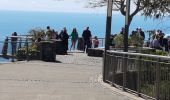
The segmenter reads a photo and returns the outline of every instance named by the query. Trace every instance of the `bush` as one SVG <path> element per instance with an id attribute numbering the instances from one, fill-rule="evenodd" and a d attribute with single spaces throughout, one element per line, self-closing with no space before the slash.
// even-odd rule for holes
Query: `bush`
<path id="1" fill-rule="evenodd" d="M 40 59 L 40 51 L 36 48 L 39 48 L 35 45 L 31 45 L 33 46 L 29 46 L 28 49 L 28 55 L 29 59 L 34 60 Z M 17 55 L 17 59 L 20 60 L 25 60 L 27 56 L 26 49 L 26 47 L 24 47 L 19 49 L 18 50 Z"/>
<path id="2" fill-rule="evenodd" d="M 143 37 L 138 34 L 135 34 L 133 35 L 129 38 L 130 44 L 131 45 L 137 48 L 138 47 L 142 47 L 144 42 Z"/>
<path id="3" fill-rule="evenodd" d="M 152 49 L 148 49 L 146 50 L 142 50 L 141 53 L 146 54 L 158 55 L 163 56 L 167 56 L 167 52 L 160 50 Z"/>
<path id="4" fill-rule="evenodd" d="M 34 28 L 36 29 L 31 29 L 28 33 L 32 36 L 33 40 L 34 41 L 39 39 L 37 38 L 41 38 L 44 39 L 45 37 L 45 30 L 44 30 L 40 28 Z"/>
<path id="5" fill-rule="evenodd" d="M 123 40 L 124 42 L 124 38 L 123 34 L 117 34 L 114 39 L 115 43 L 115 47 L 120 47 L 124 46 Z"/>

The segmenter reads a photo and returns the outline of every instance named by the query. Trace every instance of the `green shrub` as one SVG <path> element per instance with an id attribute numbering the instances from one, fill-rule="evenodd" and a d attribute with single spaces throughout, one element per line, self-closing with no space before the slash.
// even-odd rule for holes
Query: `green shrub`
<path id="1" fill-rule="evenodd" d="M 142 50 L 141 53 L 146 54 L 158 55 L 163 56 L 167 56 L 167 52 L 160 50 L 152 49 L 148 49 L 146 50 Z"/>
<path id="2" fill-rule="evenodd" d="M 137 47 L 135 48 L 139 47 L 142 47 L 143 45 L 143 41 L 144 43 L 143 37 L 139 34 L 135 34 L 129 38 L 130 44 L 132 46 Z"/>
<path id="3" fill-rule="evenodd" d="M 29 46 L 28 49 L 28 53 L 29 59 L 33 60 L 36 59 L 40 59 L 40 51 L 38 49 L 37 45 L 31 45 L 33 46 Z M 17 59 L 20 60 L 25 60 L 27 56 L 26 47 L 25 47 L 18 49 L 17 55 Z"/>
<path id="4" fill-rule="evenodd" d="M 28 33 L 32 36 L 33 40 L 34 41 L 38 39 L 39 38 L 40 38 L 44 39 L 45 37 L 45 30 L 44 30 L 40 28 L 34 28 L 36 29 L 31 29 Z"/>
<path id="5" fill-rule="evenodd" d="M 169 95 L 170 89 L 170 82 L 168 81 L 161 81 L 159 85 L 160 87 L 160 96 L 161 100 L 170 100 L 167 98 L 170 98 L 170 97 L 166 97 Z M 155 97 L 156 89 L 156 88 L 153 84 L 149 84 L 147 83 L 143 85 L 142 84 L 141 91 L 141 92 L 149 96 Z"/>
<path id="6" fill-rule="evenodd" d="M 117 34 L 114 39 L 115 43 L 115 47 L 121 47 L 125 44 L 123 42 L 124 40 L 124 36 L 121 34 Z"/>

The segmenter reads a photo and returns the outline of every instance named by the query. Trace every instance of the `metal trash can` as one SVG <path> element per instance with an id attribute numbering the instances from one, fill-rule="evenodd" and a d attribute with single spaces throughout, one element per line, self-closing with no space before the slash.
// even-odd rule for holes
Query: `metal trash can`
<path id="1" fill-rule="evenodd" d="M 56 54 L 63 55 L 67 53 L 67 50 L 65 50 L 65 47 L 62 40 L 56 40 Z"/>
<path id="2" fill-rule="evenodd" d="M 56 46 L 55 42 L 49 41 L 42 41 L 41 44 L 41 60 L 51 62 L 55 62 L 56 60 L 56 48 L 55 44 Z"/>
<path id="3" fill-rule="evenodd" d="M 78 42 L 77 49 L 83 51 L 84 51 L 84 42 L 83 38 L 78 38 Z"/>

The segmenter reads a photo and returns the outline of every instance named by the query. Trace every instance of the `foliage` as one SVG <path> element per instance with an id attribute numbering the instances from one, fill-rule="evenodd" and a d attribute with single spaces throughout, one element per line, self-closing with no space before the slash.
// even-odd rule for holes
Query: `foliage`
<path id="1" fill-rule="evenodd" d="M 143 45 L 143 41 L 144 43 L 143 38 L 140 34 L 135 34 L 133 35 L 129 38 L 130 45 L 134 46 L 135 47 L 142 47 Z"/>
<path id="2" fill-rule="evenodd" d="M 169 9 L 170 1 L 170 0 L 131 0 L 131 4 L 133 5 L 133 9 L 131 9 L 131 12 L 129 20 L 130 20 L 129 23 L 130 25 L 131 21 L 136 14 L 140 12 L 143 14 L 141 15 L 149 16 L 153 16 L 157 18 L 162 17 L 160 16 L 164 16 L 165 13 L 170 13 L 170 7 Z M 117 9 L 120 9 L 118 10 L 122 13 L 121 14 L 125 16 L 126 14 L 126 0 L 115 0 L 114 5 L 116 5 Z M 107 5 L 107 1 L 109 0 L 89 0 L 89 5 L 90 3 L 91 7 L 102 7 Z"/>
<path id="3" fill-rule="evenodd" d="M 163 56 L 167 56 L 167 53 L 165 51 L 153 49 L 152 50 L 150 49 L 146 50 L 142 50 L 141 53 L 148 54 L 158 55 Z"/>
<path id="4" fill-rule="evenodd" d="M 28 47 L 28 55 L 29 59 L 33 60 L 34 59 L 39 59 L 40 57 L 40 51 L 38 50 L 38 46 L 36 45 L 32 45 Z M 26 47 L 25 47 L 18 49 L 17 56 L 18 61 L 19 60 L 23 60 L 26 59 L 27 55 L 27 52 Z"/>
<path id="5" fill-rule="evenodd" d="M 155 18 L 159 18 L 164 16 L 165 14 L 170 13 L 170 7 L 169 9 L 170 3 L 170 1 L 168 0 L 142 0 L 141 5 L 142 3 L 143 9 L 142 8 L 143 12 L 142 14 L 146 16 L 154 16 Z"/>
<path id="6" fill-rule="evenodd" d="M 123 40 L 124 40 L 124 36 L 121 34 L 117 34 L 114 39 L 115 43 L 115 47 L 122 47 L 124 45 Z"/>
<path id="7" fill-rule="evenodd" d="M 161 100 L 170 100 L 167 98 L 170 98 L 166 96 L 168 96 L 168 91 L 170 91 L 170 82 L 168 81 L 161 81 L 159 85 L 160 87 L 160 96 Z M 156 87 L 152 84 L 147 84 L 149 83 L 142 85 L 141 90 L 141 92 L 147 95 L 155 97 L 156 88 L 155 90 L 154 88 Z"/>
<path id="8" fill-rule="evenodd" d="M 44 39 L 45 37 L 45 30 L 44 30 L 40 28 L 34 28 L 36 29 L 31 29 L 28 33 L 33 37 L 33 41 L 38 40 L 36 39 L 40 38 Z"/>

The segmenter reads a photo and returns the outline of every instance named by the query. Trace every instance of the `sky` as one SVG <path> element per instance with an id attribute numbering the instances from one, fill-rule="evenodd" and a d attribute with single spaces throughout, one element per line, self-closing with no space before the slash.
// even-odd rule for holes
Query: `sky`
<path id="1" fill-rule="evenodd" d="M 104 13 L 106 12 L 106 8 L 92 8 L 86 7 L 88 4 L 88 0 L 0 0 L 0 10 L 9 10 L 26 11 L 42 11 L 59 12 L 77 12 L 94 13 Z"/>

